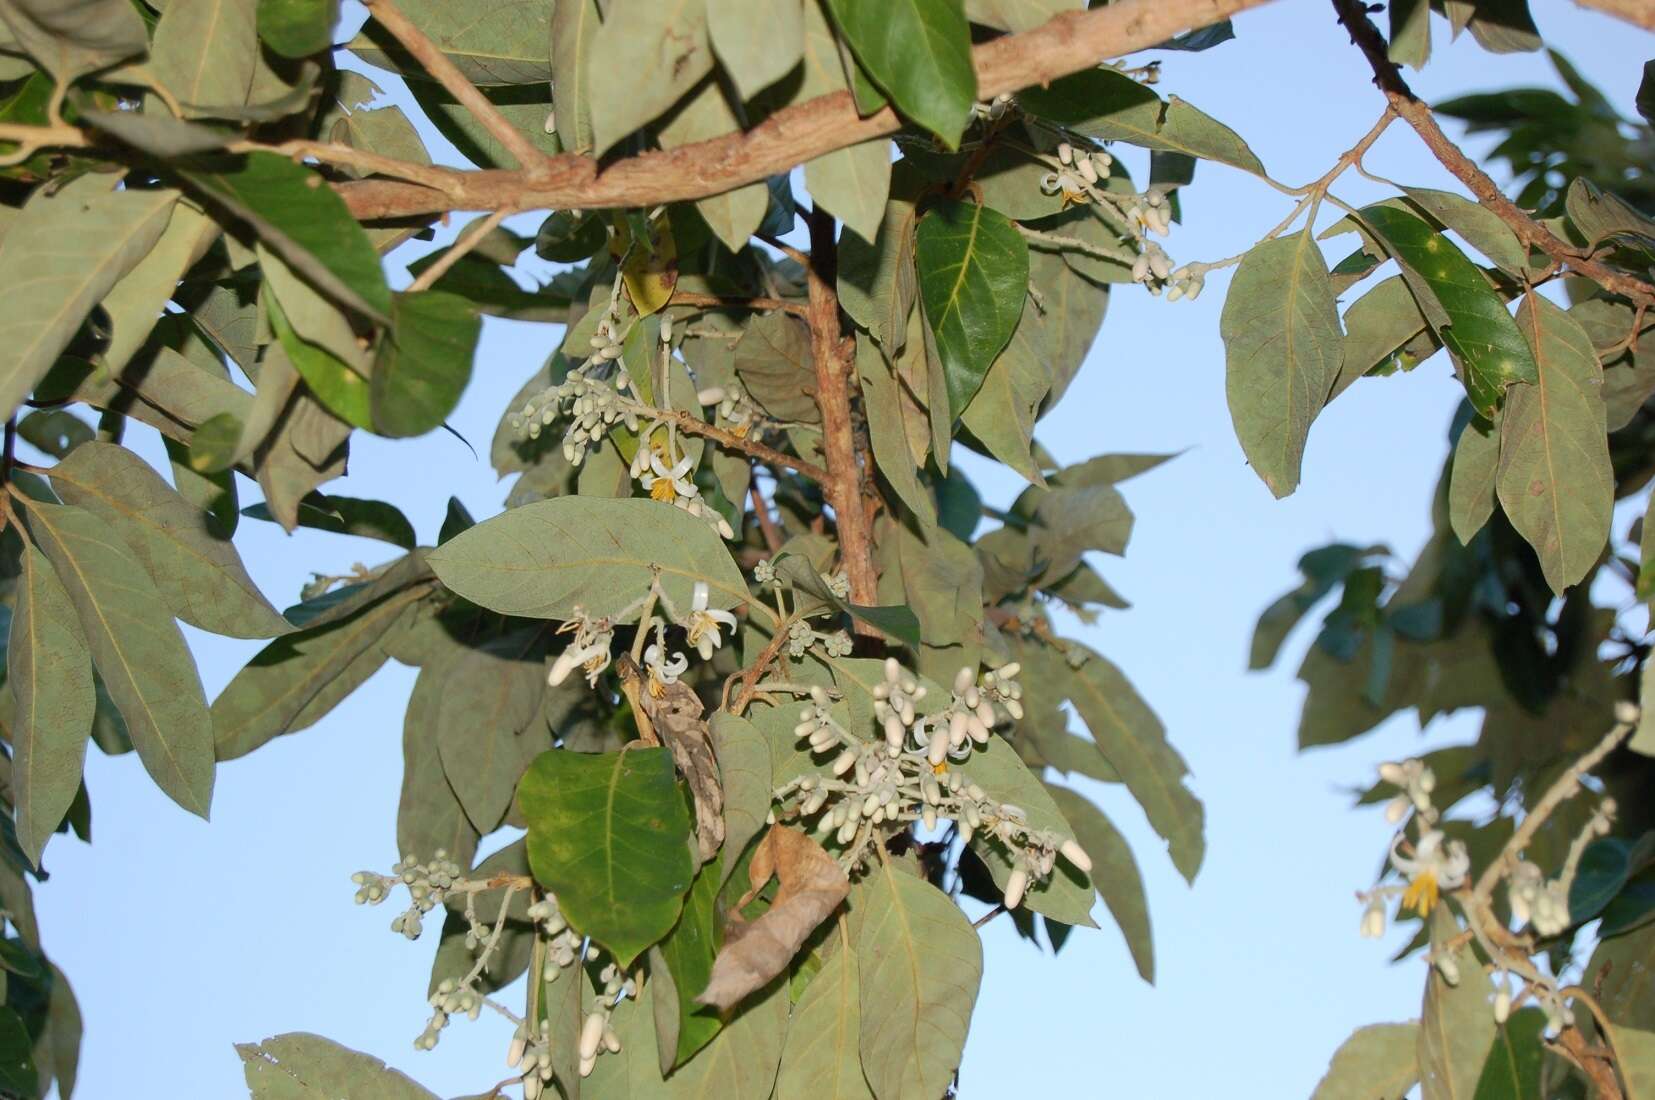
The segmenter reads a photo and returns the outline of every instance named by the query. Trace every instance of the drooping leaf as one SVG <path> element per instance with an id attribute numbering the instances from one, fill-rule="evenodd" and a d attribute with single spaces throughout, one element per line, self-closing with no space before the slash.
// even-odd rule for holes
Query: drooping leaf
<path id="1" fill-rule="evenodd" d="M 371 428 L 371 401 L 369 384 L 363 373 L 323 345 L 310 341 L 291 324 L 279 299 L 270 296 L 266 303 L 270 326 L 289 362 L 303 380 L 308 393 L 331 414 L 353 427 Z"/>
<path id="2" fill-rule="evenodd" d="M 440 0 L 401 0 L 399 7 L 458 69 L 477 86 L 541 84 L 553 76 L 546 49 L 547 36 L 554 5 L 551 0 L 528 0 L 473 8 Z M 426 83 L 435 79 L 384 30 L 371 21 L 347 47 L 368 63 L 399 72 Z"/>
<path id="3" fill-rule="evenodd" d="M 1558 594 L 1585 576 L 1595 564 L 1609 534 L 1614 491 L 1601 391 L 1603 374 L 1590 341 L 1577 322 L 1549 300 L 1530 293 L 1519 308 L 1517 323 L 1529 342 L 1538 371 L 1534 382 L 1509 388 L 1500 430 L 1500 460 L 1495 482 L 1501 504 L 1514 527 L 1535 547 L 1548 582 Z"/>
<path id="4" fill-rule="evenodd" d="M 1488 1006 L 1488 985 L 1471 947 L 1463 945 L 1452 953 L 1461 978 L 1457 985 L 1450 985 L 1435 966 L 1428 975 L 1416 1046 L 1422 1100 L 1464 1100 L 1473 1096 L 1495 1036 L 1495 1022 Z M 1432 950 L 1447 950 L 1443 945 L 1461 930 L 1445 904 L 1436 908 L 1430 919 Z"/>
<path id="5" fill-rule="evenodd" d="M 950 201 L 932 206 L 916 228 L 915 258 L 925 317 L 934 335 L 946 382 L 950 420 L 957 420 L 979 388 L 992 363 L 1011 338 L 1024 309 L 1029 273 L 1029 248 L 1014 224 L 998 212 L 970 202 Z"/>
<path id="6" fill-rule="evenodd" d="M 148 36 L 138 12 L 124 0 L 0 0 L 0 21 L 19 45 L 64 87 L 85 74 L 140 55 L 148 48 Z"/>
<path id="7" fill-rule="evenodd" d="M 860 981 L 860 1047 L 864 1073 L 876 1097 L 940 1097 L 946 1092 L 958 1065 L 982 972 L 982 949 L 976 933 L 952 900 L 925 881 L 894 868 L 889 861 L 881 861 L 868 873 L 854 906 L 862 915 L 854 947 Z"/>
<path id="8" fill-rule="evenodd" d="M 565 0 L 554 4 L 551 23 L 551 63 L 556 132 L 563 147 L 569 152 L 584 153 L 591 151 L 593 140 L 590 104 L 590 61 L 593 37 L 601 21 L 596 0 Z"/>
<path id="9" fill-rule="evenodd" d="M 718 893 L 725 873 L 722 861 L 717 859 L 703 866 L 684 902 L 684 907 L 674 928 L 650 953 L 651 982 L 657 982 L 653 1007 L 656 1019 L 657 1045 L 662 1073 L 667 1073 L 705 1046 L 723 1027 L 718 1010 L 696 1003 L 695 993 L 706 986 L 718 948 Z M 664 966 L 666 975 L 658 973 Z"/>
<path id="10" fill-rule="evenodd" d="M 778 420 L 820 424 L 821 414 L 815 399 L 816 380 L 810 334 L 805 324 L 780 312 L 772 312 L 753 317 L 733 349 L 733 368 L 745 391 L 767 413 Z"/>
<path id="11" fill-rule="evenodd" d="M 186 201 L 174 205 L 165 231 L 148 254 L 133 267 L 100 302 L 112 330 L 102 359 L 111 372 L 121 372 L 146 343 L 185 272 L 196 263 L 218 236 L 221 229 L 198 207 Z"/>
<path id="12" fill-rule="evenodd" d="M 750 889 L 744 900 L 751 900 L 773 875 L 779 885 L 769 908 L 751 924 L 727 935 L 726 943 L 716 957 L 706 987 L 695 996 L 696 1002 L 727 1010 L 783 973 L 806 940 L 838 907 L 849 893 L 850 881 L 836 860 L 806 834 L 778 824 L 773 826 L 757 848 L 749 865 Z M 734 913 L 728 919 L 738 921 Z"/>
<path id="13" fill-rule="evenodd" d="M 745 582 L 715 532 L 703 521 L 667 504 L 645 499 L 597 499 L 570 497 L 535 502 L 482 522 L 430 553 L 427 560 L 445 585 L 466 598 L 497 612 L 534 618 L 567 619 L 580 607 L 592 618 L 616 615 L 645 594 L 657 574 L 670 600 L 688 608 L 696 581 L 706 581 L 710 590 L 710 608 L 728 608 L 748 600 Z"/>
<path id="14" fill-rule="evenodd" d="M 1401 356 L 1404 369 L 1412 363 L 1405 351 L 1429 327 L 1405 280 L 1400 276 L 1392 276 L 1378 283 L 1349 307 L 1344 316 L 1345 334 L 1342 367 L 1327 400 L 1333 400 L 1359 378 L 1385 367 Z"/>
<path id="15" fill-rule="evenodd" d="M 1456 232 L 1497 266 L 1515 276 L 1521 276 L 1526 268 L 1526 250 L 1510 227 L 1488 208 L 1456 194 L 1431 189 L 1411 187 L 1405 189 L 1409 198 L 1446 228 Z"/>
<path id="16" fill-rule="evenodd" d="M 1226 353 L 1226 389 L 1232 420 L 1248 460 L 1276 497 L 1287 496 L 1297 487 L 1305 442 L 1312 421 L 1322 408 L 1339 373 L 1343 354 L 1342 335 L 1324 258 L 1309 230 L 1266 242 L 1248 252 L 1233 278 L 1220 322 Z"/>
<path id="17" fill-rule="evenodd" d="M 489 644 L 468 648 L 463 654 L 443 664 L 444 684 L 435 718 L 445 774 L 479 833 L 487 835 L 501 823 L 521 776 L 532 759 L 552 746 L 543 725 L 533 728 L 546 686 L 542 661 L 530 658 L 540 631 L 525 630 L 506 635 Z"/>
<path id="18" fill-rule="evenodd" d="M 1121 930 L 1139 974 L 1145 981 L 1153 983 L 1155 970 L 1152 933 L 1141 874 L 1128 844 L 1113 824 L 1092 802 L 1073 790 L 1048 784 L 1046 789 L 1094 865 L 1090 877 Z"/>
<path id="19" fill-rule="evenodd" d="M 770 752 L 764 736 L 748 721 L 721 709 L 713 714 L 709 727 L 718 761 L 724 798 L 725 836 L 725 856 L 723 866 L 726 877 L 748 845 L 765 827 L 770 808 L 772 787 Z"/>
<path id="20" fill-rule="evenodd" d="M 22 569 L 6 654 L 6 680 L 17 702 L 9 734 L 12 748 L 11 774 L 18 844 L 37 867 L 45 844 L 64 817 L 80 788 L 83 762 L 96 705 L 92 668 L 84 633 L 70 600 L 46 559 L 33 547 L 23 548 Z"/>
<path id="21" fill-rule="evenodd" d="M 256 1043 L 235 1044 L 243 1063 L 243 1072 L 253 1100 L 435 1100 L 437 1096 L 374 1057 L 351 1050 L 317 1035 L 293 1032 Z"/>
<path id="22" fill-rule="evenodd" d="M 339 0 L 257 0 L 257 28 L 260 39 L 275 52 L 285 57 L 298 58 L 321 52 L 331 47 L 333 33 L 339 18 Z"/>
<path id="23" fill-rule="evenodd" d="M 311 493 L 300 502 L 297 512 L 298 526 L 374 539 L 409 550 L 415 547 L 417 540 L 412 525 L 395 506 L 379 501 L 317 493 Z M 244 508 L 241 513 L 251 518 L 276 522 L 267 505 L 261 502 Z"/>
<path id="24" fill-rule="evenodd" d="M 1500 454 L 1500 430 L 1478 417 L 1473 417 L 1457 440 L 1452 460 L 1449 487 L 1449 513 L 1452 530 L 1463 546 L 1468 544 L 1492 514 L 1496 496 L 1496 479 Z"/>
<path id="25" fill-rule="evenodd" d="M 329 296 L 383 323 L 391 310 L 391 298 L 376 251 L 342 199 L 308 168 L 275 153 L 253 153 L 185 170 L 183 176 L 252 227 L 262 240 L 296 271 Z"/>
<path id="26" fill-rule="evenodd" d="M 837 942 L 795 1006 L 783 1051 L 777 1085 L 777 1096 L 807 1095 L 824 1100 L 875 1100 L 862 1071 L 859 1047 L 861 1000 L 858 960 L 842 923 L 836 935 Z"/>
<path id="27" fill-rule="evenodd" d="M 841 305 L 850 316 L 870 334 L 891 357 L 904 346 L 909 316 L 917 297 L 914 251 L 916 212 L 914 200 L 896 185 L 902 176 L 894 176 L 891 197 L 886 201 L 880 225 L 871 243 L 855 233 L 840 240 L 838 287 Z"/>
<path id="28" fill-rule="evenodd" d="M 164 232 L 177 197 L 176 192 L 128 190 L 110 192 L 106 181 L 90 175 L 57 190 L 38 188 L 0 243 L 0 345 L 7 349 L 5 362 L 0 367 L 0 411 L 14 412 L 67 347 L 89 312 L 152 248 Z M 84 2 L 76 7 L 102 7 Z"/>
<path id="29" fill-rule="evenodd" d="M 246 106 L 258 58 L 255 0 L 179 0 L 166 6 L 155 29 L 149 64 L 159 81 L 183 107 L 188 117 L 214 116 L 223 108 L 237 109 Z"/>
<path id="30" fill-rule="evenodd" d="M 1155 831 L 1168 841 L 1172 860 L 1185 879 L 1192 882 L 1205 854 L 1203 807 L 1182 782 L 1188 768 L 1168 742 L 1160 720 L 1114 664 L 1092 653 L 1071 678 L 1070 698 L 1107 761 L 1113 766 L 1141 806 Z"/>
<path id="31" fill-rule="evenodd" d="M 722 66 L 744 99 L 750 99 L 788 73 L 800 60 L 803 49 L 805 5 L 797 0 L 784 0 L 755 7 L 740 0 L 707 0 L 707 18 L 712 47 Z"/>
<path id="32" fill-rule="evenodd" d="M 556 750 L 537 757 L 519 787 L 518 802 L 529 829 L 529 860 L 536 880 L 557 896 L 560 908 L 573 927 L 597 941 L 625 967 L 673 927 L 694 877 L 689 813 L 676 781 L 671 754 L 664 748 L 637 748 L 622 752 L 587 754 Z"/>
<path id="33" fill-rule="evenodd" d="M 592 122 L 594 153 L 602 155 L 630 133 L 660 116 L 711 71 L 714 59 L 707 32 L 706 0 L 663 0 L 659 3 L 617 5 L 592 35 L 590 55 L 586 62 L 593 72 L 630 74 L 626 95 L 599 94 L 587 98 Z"/>
<path id="34" fill-rule="evenodd" d="M 838 29 L 870 76 L 891 99 L 899 111 L 939 137 L 949 148 L 956 146 L 968 122 L 976 95 L 976 75 L 971 62 L 969 26 L 959 5 L 950 0 L 826 0 Z"/>
<path id="35" fill-rule="evenodd" d="M 434 664 L 429 668 L 422 668 L 415 681 L 404 718 L 402 740 L 403 772 L 398 801 L 395 835 L 398 853 L 426 861 L 440 853 L 464 866 L 470 865 L 480 838 L 448 780 L 441 758 L 436 718 L 445 679 L 440 666 Z"/>
<path id="36" fill-rule="evenodd" d="M 382 346 L 371 379 L 371 420 L 376 433 L 394 437 L 420 435 L 441 425 L 455 407 L 471 375 L 472 359 L 481 329 L 481 320 L 473 306 L 463 298 L 434 289 L 417 293 L 396 295 L 392 311 L 393 326 Z"/>
<path id="37" fill-rule="evenodd" d="M 108 443 L 89 443 L 52 469 L 52 483 L 63 502 L 83 508 L 104 521 L 136 556 L 173 612 L 192 625 L 223 635 L 240 638 L 269 638 L 287 632 L 290 627 L 254 584 L 232 544 L 215 536 L 208 528 L 209 518 L 168 487 L 152 468 L 127 449 Z"/>
<path id="38" fill-rule="evenodd" d="M 1336 1051 L 1327 1072 L 1318 1084 L 1311 1100 L 1401 1100 L 1419 1081 L 1415 1052 L 1419 1027 L 1417 1021 L 1403 1024 L 1377 1024 L 1359 1028 Z"/>
<path id="39" fill-rule="evenodd" d="M 1500 404 L 1506 387 L 1516 382 L 1536 382 L 1538 370 L 1533 353 L 1501 299 L 1480 272 L 1453 244 L 1412 213 L 1382 205 L 1373 205 L 1360 210 L 1360 218 L 1398 260 L 1424 315 L 1453 355 L 1474 408 L 1485 417 L 1491 416 Z"/>
<path id="40" fill-rule="evenodd" d="M 17 1010 L 8 1005 L 0 1007 L 0 1086 L 17 1097 L 32 1098 L 39 1096 L 39 1082 L 32 1052 L 30 1035 Z"/>
<path id="41" fill-rule="evenodd" d="M 723 85 L 716 79 L 705 79 L 657 129 L 662 147 L 669 149 L 707 140 L 737 131 L 742 127 L 733 104 L 727 100 Z M 695 200 L 695 208 L 725 248 L 738 254 L 764 221 L 770 193 L 762 180 L 735 189 Z"/>

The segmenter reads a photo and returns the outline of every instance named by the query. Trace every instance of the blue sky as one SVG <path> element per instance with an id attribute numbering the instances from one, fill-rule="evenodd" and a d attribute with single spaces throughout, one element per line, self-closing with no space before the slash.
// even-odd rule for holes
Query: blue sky
<path id="1" fill-rule="evenodd" d="M 1077 631 L 1120 664 L 1162 716 L 1207 808 L 1208 858 L 1192 889 L 1184 884 L 1136 807 L 1119 789 L 1092 789 L 1132 842 L 1147 881 L 1159 983 L 1142 984 L 1113 925 L 1074 935 L 1057 960 L 1020 942 L 1004 919 L 985 928 L 986 971 L 962 1068 L 962 1097 L 1307 1097 L 1338 1043 L 1357 1025 L 1418 1014 L 1420 964 L 1386 965 L 1399 942 L 1360 941 L 1354 891 L 1368 885 L 1390 834 L 1376 810 L 1351 811 L 1349 787 L 1366 784 L 1377 762 L 1474 737 L 1473 716 L 1438 721 L 1423 740 L 1409 716 L 1352 745 L 1299 756 L 1293 742 L 1302 690 L 1291 674 L 1308 637 L 1297 633 L 1276 670 L 1247 674 L 1247 646 L 1258 611 L 1294 581 L 1298 554 L 1332 539 L 1384 543 L 1409 556 L 1421 545 L 1458 388 L 1441 357 L 1404 376 L 1361 382 L 1324 414 L 1311 433 L 1300 490 L 1278 503 L 1247 467 L 1227 421 L 1218 320 L 1228 273 L 1215 273 L 1199 301 L 1169 305 L 1135 290 L 1119 290 L 1080 378 L 1039 430 L 1042 443 L 1065 463 L 1108 451 L 1186 451 L 1125 488 L 1139 521 L 1127 558 L 1101 560 L 1104 575 L 1136 604 Z M 387 929 L 392 910 L 352 907 L 350 872 L 393 862 L 402 714 L 414 672 L 392 663 L 315 727 L 219 768 L 210 825 L 168 804 L 130 758 L 88 758 L 95 845 L 57 837 L 46 851 L 52 880 L 37 891 L 47 949 L 74 982 L 88 1023 L 78 1095 L 170 1098 L 240 1096 L 242 1075 L 231 1043 L 312 1030 L 387 1060 L 442 1095 L 481 1091 L 503 1076 L 508 1027 L 496 1019 L 450 1027 L 435 1053 L 415 1053 L 435 932 L 413 945 Z M 1377 119 L 1383 101 L 1327 5 L 1288 0 L 1240 16 L 1237 41 L 1200 55 L 1163 54 L 1163 86 L 1239 129 L 1275 177 L 1294 184 L 1316 178 Z M 394 444 L 357 433 L 349 476 L 332 490 L 396 502 L 430 543 L 452 492 L 480 517 L 497 512 L 509 486 L 448 434 Z M 1287 213 L 1288 200 L 1239 172 L 1203 164 L 1167 246 L 1177 262 L 1239 253 Z M 337 573 L 387 557 L 382 545 L 245 521 L 237 540 L 252 573 L 280 607 L 293 601 L 311 571 Z M 1625 25 L 1565 4 L 1536 5 L 1543 32 L 1627 113 L 1654 40 Z M 553 327 L 490 321 L 472 383 L 452 423 L 484 452 L 505 403 L 559 338 Z M 1491 56 L 1466 40 L 1445 46 L 1446 24 L 1436 19 L 1437 58 L 1414 85 L 1426 98 L 1556 80 L 1542 55 Z M 1400 123 L 1367 156 L 1373 172 L 1410 184 L 1461 190 Z M 258 647 L 185 630 L 196 645 L 210 697 Z M 968 467 L 988 501 L 1006 505 L 1019 481 L 980 462 Z M 1334 192 L 1355 203 L 1384 192 L 1351 174 Z M 153 432 L 134 425 L 128 442 L 161 462 Z M 1118 149 L 1142 179 L 1144 153 Z"/>

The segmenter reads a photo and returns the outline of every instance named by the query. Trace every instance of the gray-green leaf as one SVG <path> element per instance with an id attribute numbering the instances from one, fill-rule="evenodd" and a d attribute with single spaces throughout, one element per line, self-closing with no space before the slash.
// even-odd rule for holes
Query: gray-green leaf
<path id="1" fill-rule="evenodd" d="M 977 85 L 971 58 L 969 26 L 956 0 L 826 0 L 838 29 L 870 76 L 888 94 L 899 111 L 932 132 L 951 148 L 957 145 L 970 116 Z"/>
<path id="2" fill-rule="evenodd" d="M 1400 1024 L 1376 1024 L 1358 1029 L 1340 1047 L 1334 1055 L 1327 1072 L 1317 1086 L 1311 1100 L 1401 1100 L 1420 1079 L 1415 1051 L 1419 1029 L 1417 1021 Z"/>
<path id="3" fill-rule="evenodd" d="M 255 1043 L 235 1044 L 253 1100 L 438 1100 L 437 1096 L 374 1057 L 351 1050 L 322 1037 L 305 1033 L 290 1033 Z"/>
<path id="4" fill-rule="evenodd" d="M 921 298 L 945 373 L 950 420 L 957 420 L 978 390 L 992 363 L 1009 341 L 1024 310 L 1029 274 L 1029 249 L 1014 223 L 997 212 L 970 202 L 946 201 L 931 207 L 916 229 L 915 256 Z"/>

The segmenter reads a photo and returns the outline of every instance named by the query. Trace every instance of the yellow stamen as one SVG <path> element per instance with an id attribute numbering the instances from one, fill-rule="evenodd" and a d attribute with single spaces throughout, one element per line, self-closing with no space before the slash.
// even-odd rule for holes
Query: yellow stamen
<path id="1" fill-rule="evenodd" d="M 677 494 L 671 479 L 662 477 L 655 480 L 651 486 L 649 492 L 652 499 L 660 502 L 671 503 L 676 499 Z"/>
<path id="2" fill-rule="evenodd" d="M 648 679 L 647 688 L 651 696 L 657 699 L 664 697 L 666 690 L 665 686 L 652 671 Z"/>
<path id="3" fill-rule="evenodd" d="M 938 776 L 945 775 L 949 770 L 947 763 L 940 763 L 932 766 L 933 774 Z"/>
<path id="4" fill-rule="evenodd" d="M 1411 882 L 1404 893 L 1401 904 L 1404 909 L 1412 909 L 1422 916 L 1428 915 L 1437 902 L 1439 894 L 1438 882 L 1434 872 L 1424 871 Z"/>

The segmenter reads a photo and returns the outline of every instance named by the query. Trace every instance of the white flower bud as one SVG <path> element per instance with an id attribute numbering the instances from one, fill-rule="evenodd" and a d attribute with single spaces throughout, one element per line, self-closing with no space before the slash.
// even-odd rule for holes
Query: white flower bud
<path id="1" fill-rule="evenodd" d="M 949 739 L 940 731 L 935 731 L 927 747 L 927 760 L 934 767 L 943 764 L 950 745 Z"/>
<path id="2" fill-rule="evenodd" d="M 1057 154 L 1061 164 L 1066 165 L 1071 165 L 1074 161 L 1074 153 L 1073 148 L 1069 142 L 1061 142 L 1057 148 Z"/>
<path id="3" fill-rule="evenodd" d="M 1011 719 L 1015 721 L 1020 721 L 1024 716 L 1024 709 L 1019 701 L 1014 698 L 1006 698 L 1001 702 Z"/>
<path id="4" fill-rule="evenodd" d="M 618 1035 L 611 1026 L 606 1025 L 603 1029 L 602 1036 L 602 1048 L 610 1053 L 620 1053 L 621 1045 Z"/>
<path id="5" fill-rule="evenodd" d="M 974 678 L 973 670 L 968 666 L 962 666 L 955 676 L 953 687 L 955 694 L 964 694 L 972 685 Z"/>
<path id="6" fill-rule="evenodd" d="M 1385 807 L 1384 815 L 1387 821 L 1392 824 L 1398 824 L 1407 814 L 1412 804 L 1406 795 L 1394 797 Z"/>
<path id="7" fill-rule="evenodd" d="M 1384 762 L 1379 765 L 1378 772 L 1381 779 L 1386 782 L 1396 786 L 1403 786 L 1406 781 L 1406 772 L 1401 764 L 1394 762 Z"/>
<path id="8" fill-rule="evenodd" d="M 1004 899 L 1005 907 L 1009 910 L 1016 909 L 1022 901 L 1028 882 L 1029 877 L 1027 871 L 1021 867 L 1015 867 L 1009 876 L 1004 891 Z"/>
<path id="9" fill-rule="evenodd" d="M 1629 701 L 1623 700 L 1616 703 L 1614 713 L 1616 722 L 1623 725 L 1635 725 L 1639 719 L 1639 709 L 1637 705 Z"/>
<path id="10" fill-rule="evenodd" d="M 1059 849 L 1060 854 L 1082 873 L 1090 873 L 1093 866 L 1092 861 L 1084 849 L 1076 840 L 1071 838 L 1063 842 Z"/>
<path id="11" fill-rule="evenodd" d="M 578 1072 L 580 1077 L 585 1078 L 591 1074 L 595 1066 L 596 1059 L 595 1054 L 593 1056 L 580 1058 L 578 1066 Z"/>
<path id="12" fill-rule="evenodd" d="M 510 1068 L 515 1068 L 519 1065 L 526 1050 L 526 1041 L 523 1037 L 519 1036 L 513 1038 L 508 1047 L 506 1065 Z"/>
<path id="13" fill-rule="evenodd" d="M 857 753 L 853 750 L 847 750 L 834 760 L 831 769 L 835 776 L 842 776 L 853 769 L 857 762 Z"/>
<path id="14" fill-rule="evenodd" d="M 947 741 L 950 746 L 957 747 L 965 742 L 967 734 L 970 715 L 965 712 L 956 710 L 951 715 L 949 723 Z"/>
<path id="15" fill-rule="evenodd" d="M 922 810 L 922 822 L 926 830 L 935 830 L 937 823 L 937 811 L 934 805 L 927 803 Z"/>
<path id="16" fill-rule="evenodd" d="M 562 684 L 573 670 L 579 663 L 571 652 L 567 650 L 554 661 L 548 675 L 548 686 L 556 687 Z"/>
<path id="17" fill-rule="evenodd" d="M 1507 988 L 1503 985 L 1497 989 L 1493 1003 L 1493 1014 L 1497 1024 L 1504 1024 L 1508 1020 L 1511 1008 L 1511 996 Z"/>
<path id="18" fill-rule="evenodd" d="M 900 753 L 905 739 L 906 729 L 903 723 L 895 714 L 887 716 L 884 723 L 884 736 L 890 755 L 894 757 Z"/>
<path id="19" fill-rule="evenodd" d="M 538 1100 L 544 1085 L 538 1076 L 530 1075 L 522 1078 L 522 1083 L 524 1100 Z M 582 1075 L 589 1073 L 590 1069 L 585 1069 Z"/>
<path id="20" fill-rule="evenodd" d="M 1444 981 L 1451 986 L 1458 986 L 1461 976 L 1460 970 L 1456 960 L 1451 954 L 1443 954 L 1433 960 Z"/>
<path id="21" fill-rule="evenodd" d="M 594 1012 L 586 1017 L 580 1034 L 578 1047 L 579 1057 L 583 1060 L 594 1058 L 602 1040 L 607 1023 L 602 1014 Z"/>
<path id="22" fill-rule="evenodd" d="M 902 667 L 895 657 L 887 657 L 884 664 L 884 673 L 886 681 L 892 684 L 898 683 L 902 675 Z"/>
<path id="23" fill-rule="evenodd" d="M 1087 184 L 1097 184 L 1099 176 L 1095 166 L 1089 157 L 1079 160 L 1076 166 L 1081 177 Z"/>
<path id="24" fill-rule="evenodd" d="M 1364 910 L 1360 927 L 1360 933 L 1363 938 L 1380 938 L 1384 934 L 1386 923 L 1384 907 L 1376 900 Z"/>

